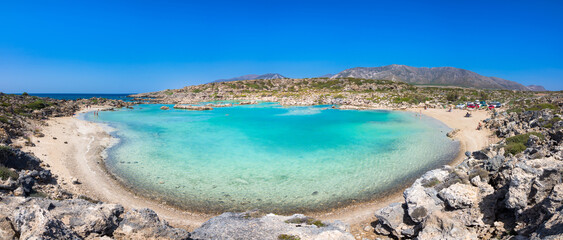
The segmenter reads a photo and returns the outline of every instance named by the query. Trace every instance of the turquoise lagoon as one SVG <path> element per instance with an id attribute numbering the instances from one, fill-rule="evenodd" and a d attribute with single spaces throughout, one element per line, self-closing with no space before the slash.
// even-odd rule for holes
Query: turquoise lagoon
<path id="1" fill-rule="evenodd" d="M 446 137 L 449 128 L 437 120 L 410 112 L 338 110 L 323 106 L 301 107 L 283 107 L 274 103 L 262 103 L 255 105 L 236 106 L 205 111 L 173 110 L 162 111 L 157 104 L 139 105 L 131 109 L 103 112 L 97 117 L 90 113 L 83 115 L 86 120 L 108 124 L 117 131 L 112 133 L 121 141 L 107 151 L 106 167 L 109 171 L 134 191 L 192 211 L 206 212 L 239 211 L 259 209 L 268 212 L 288 213 L 310 211 L 322 211 L 360 201 L 370 200 L 407 182 L 414 177 L 450 161 L 456 156 L 460 144 Z"/>

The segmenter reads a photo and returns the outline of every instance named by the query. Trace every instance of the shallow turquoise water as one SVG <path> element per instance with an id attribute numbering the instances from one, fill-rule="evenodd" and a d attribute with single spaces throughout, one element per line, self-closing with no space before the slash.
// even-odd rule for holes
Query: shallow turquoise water
<path id="1" fill-rule="evenodd" d="M 136 191 L 191 210 L 207 212 L 236 211 L 255 209 L 281 213 L 322 210 L 345 205 L 354 201 L 369 200 L 418 174 L 452 160 L 457 153 L 458 143 L 444 136 L 449 129 L 440 122 L 428 117 L 417 117 L 414 113 L 389 111 L 362 111 L 325 109 L 321 106 L 309 107 L 284 107 L 271 103 L 220 108 L 210 111 L 160 110 L 161 105 L 138 105 L 133 110 L 125 109 L 113 112 L 100 112 L 99 117 L 95 117 L 90 113 L 84 116 L 87 120 L 106 123 L 118 130 L 114 134 L 120 139 L 120 143 L 110 149 L 106 163 L 109 170 Z"/>

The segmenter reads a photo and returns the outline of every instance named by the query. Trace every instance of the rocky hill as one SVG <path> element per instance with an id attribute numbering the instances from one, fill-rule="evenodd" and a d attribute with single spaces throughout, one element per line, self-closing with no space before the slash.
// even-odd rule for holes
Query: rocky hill
<path id="1" fill-rule="evenodd" d="M 546 91 L 548 90 L 543 87 L 544 86 L 538 85 L 529 85 L 526 87 L 532 91 Z"/>
<path id="2" fill-rule="evenodd" d="M 266 73 L 268 74 L 256 75 L 258 74 L 253 74 L 245 75 L 233 78 L 227 79 L 220 79 L 213 81 L 214 83 L 219 82 L 227 82 L 245 80 L 263 79 L 267 80 L 276 79 L 284 79 L 288 78 L 281 75 L 282 74 L 274 73 Z"/>
<path id="3" fill-rule="evenodd" d="M 336 79 L 341 78 L 349 78 L 376 79 L 399 81 L 413 84 L 434 85 L 441 85 L 467 87 L 487 89 L 496 89 L 519 90 L 528 91 L 528 87 L 518 83 L 511 81 L 495 77 L 487 77 L 468 70 L 451 67 L 432 67 L 434 68 L 420 67 L 420 68 L 394 64 L 380 67 L 358 67 L 345 70 L 331 77 Z"/>

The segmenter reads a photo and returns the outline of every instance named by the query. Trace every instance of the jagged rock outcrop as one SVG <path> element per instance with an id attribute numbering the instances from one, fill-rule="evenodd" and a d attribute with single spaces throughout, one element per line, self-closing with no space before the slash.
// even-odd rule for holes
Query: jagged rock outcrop
<path id="1" fill-rule="evenodd" d="M 116 204 L 94 203 L 82 199 L 58 200 L 53 200 L 41 198 L 29 198 L 4 196 L 0 201 L 0 216 L 7 216 L 0 219 L 0 236 L 17 236 L 21 239 L 90 239 L 100 237 L 110 237 L 114 239 L 189 239 L 190 233 L 184 230 L 171 227 L 164 221 L 160 220 L 154 212 L 148 209 L 132 210 L 124 214 L 124 208 Z"/>
<path id="2" fill-rule="evenodd" d="M 317 221 L 299 214 L 291 216 L 282 216 L 271 214 L 260 217 L 253 217 L 248 213 L 231 213 L 227 212 L 211 219 L 205 223 L 199 228 L 192 232 L 192 239 L 236 239 L 259 240 L 277 240 L 281 235 L 298 237 L 303 240 L 320 240 L 324 239 L 345 240 L 353 240 L 354 238 L 351 234 L 346 232 L 347 226 L 341 222 L 328 223 Z"/>
<path id="3" fill-rule="evenodd" d="M 559 126 L 560 118 L 547 110 L 507 114 L 488 121 L 485 126 L 495 129 L 497 134 L 504 136 L 517 136 L 508 140 L 512 144 L 521 144 L 526 148 L 519 151 L 505 149 L 510 147 L 505 139 L 498 144 L 493 144 L 479 151 L 468 152 L 464 161 L 454 168 L 447 166 L 427 172 L 404 191 L 404 203 L 396 203 L 376 212 L 377 221 L 375 227 L 376 233 L 397 238 L 432 239 L 561 239 L 563 235 L 563 166 L 562 156 L 563 150 Z M 546 121 L 555 118 L 547 128 L 540 123 L 535 125 L 530 123 Z M 415 233 L 401 231 L 406 226 Z M 524 134 L 533 131 L 535 134 Z"/>
<path id="4" fill-rule="evenodd" d="M 160 219 L 154 211 L 144 208 L 146 209 L 134 209 L 128 212 L 123 216 L 123 220 L 120 222 L 118 228 L 113 233 L 114 239 L 151 239 L 158 240 L 156 239 L 171 240 L 184 240 L 189 239 L 190 233 L 182 229 L 177 229 L 169 226 L 167 222 Z"/>

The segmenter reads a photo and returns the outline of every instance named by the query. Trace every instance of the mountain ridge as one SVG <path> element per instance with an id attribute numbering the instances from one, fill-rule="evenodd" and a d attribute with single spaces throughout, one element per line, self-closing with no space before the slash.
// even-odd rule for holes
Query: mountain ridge
<path id="1" fill-rule="evenodd" d="M 543 87 L 544 86 L 538 85 L 528 85 L 527 87 L 532 91 L 549 91 Z"/>
<path id="2" fill-rule="evenodd" d="M 463 87 L 469 87 L 489 89 L 501 89 L 529 91 L 529 88 L 519 83 L 496 77 L 489 77 L 483 76 L 471 71 L 464 69 L 452 67 L 415 67 L 394 64 L 380 67 L 359 67 L 347 69 L 330 78 L 343 78 L 350 77 L 354 78 L 377 79 L 399 81 L 414 84 L 443 85 L 447 85 Z"/>
<path id="3" fill-rule="evenodd" d="M 354 78 L 384 80 L 398 81 L 412 84 L 427 85 L 438 85 L 464 87 L 484 89 L 498 89 L 528 91 L 547 91 L 543 86 L 537 85 L 532 85 L 526 86 L 517 82 L 512 81 L 492 76 L 490 77 L 484 76 L 469 70 L 452 67 L 414 67 L 405 65 L 394 64 L 390 65 L 375 67 L 358 67 L 346 69 L 336 74 L 325 74 L 319 78 L 329 78 L 333 79 L 344 78 Z M 228 79 L 217 79 L 211 83 L 261 79 L 286 79 L 288 78 L 278 73 L 268 73 L 263 75 L 251 74 L 245 75 Z"/>
<path id="4" fill-rule="evenodd" d="M 212 83 L 221 82 L 225 82 L 236 81 L 245 80 L 264 79 L 268 79 L 266 80 L 273 79 L 283 79 L 288 78 L 278 73 L 268 73 L 260 75 L 254 74 L 250 74 L 232 78 L 228 79 L 219 79 L 211 82 L 214 82 Z"/>

